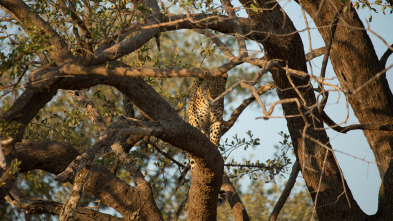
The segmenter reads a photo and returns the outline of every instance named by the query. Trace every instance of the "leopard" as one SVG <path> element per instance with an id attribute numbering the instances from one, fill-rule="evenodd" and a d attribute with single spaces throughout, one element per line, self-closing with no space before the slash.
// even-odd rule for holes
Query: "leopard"
<path id="1" fill-rule="evenodd" d="M 224 98 L 222 97 L 217 101 L 213 103 L 216 98 L 225 92 L 228 74 L 226 73 L 221 77 L 208 79 L 196 78 L 190 91 L 190 98 L 188 114 L 189 114 L 189 124 L 200 130 L 210 141 L 218 147 L 221 136 L 223 124 L 224 102 Z M 226 191 L 221 188 L 218 198 L 217 206 L 221 206 L 225 203 L 227 194 Z M 190 162 L 191 170 L 193 170 L 195 166 L 194 160 L 190 156 Z"/>
<path id="2" fill-rule="evenodd" d="M 226 75 L 224 77 L 218 77 L 209 79 L 205 79 L 197 78 L 194 82 L 190 92 L 190 96 L 189 109 L 188 113 L 189 115 L 189 123 L 193 126 L 200 130 L 211 142 L 218 146 L 221 135 L 223 119 L 224 103 L 224 97 L 213 103 L 211 102 L 215 99 L 225 91 L 225 87 L 227 79 Z"/>

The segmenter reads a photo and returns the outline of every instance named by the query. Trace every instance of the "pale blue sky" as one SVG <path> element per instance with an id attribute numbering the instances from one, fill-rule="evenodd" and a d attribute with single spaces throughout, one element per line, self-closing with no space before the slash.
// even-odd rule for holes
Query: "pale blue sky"
<path id="1" fill-rule="evenodd" d="M 351 131 L 346 134 L 340 134 L 328 129 L 328 131 L 331 142 L 334 149 L 344 152 L 345 154 L 336 152 L 336 156 L 339 162 L 349 186 L 357 202 L 366 213 L 373 214 L 377 211 L 378 192 L 381 181 L 375 164 L 375 160 L 362 131 Z M 246 153 L 241 149 L 230 155 L 240 162 L 242 158 L 249 157 L 251 153 L 254 160 L 265 160 L 271 157 L 274 151 L 273 146 L 277 144 L 282 139 L 277 133 L 281 131 L 287 131 L 285 119 L 255 120 L 263 114 L 255 108 L 249 108 L 240 118 L 232 130 L 228 131 L 224 138 L 230 138 L 236 133 L 244 137 L 246 131 L 251 130 L 255 136 L 261 138 L 261 146 L 255 150 L 249 149 Z M 360 17 L 366 26 L 365 20 L 372 14 L 373 20 L 370 24 L 371 29 L 384 38 L 389 44 L 393 44 L 393 27 L 391 23 L 393 22 L 393 15 L 388 13 L 385 15 L 372 13 L 367 9 L 363 9 L 358 12 Z M 346 112 L 345 101 L 343 95 L 337 104 L 337 94 L 331 93 L 329 97 L 329 101 L 326 109 L 329 115 L 337 122 L 341 122 L 345 120 Z M 298 30 L 305 29 L 304 19 L 298 4 L 293 2 L 282 1 L 281 4 L 288 15 L 292 20 Z M 382 41 L 372 34 L 369 33 L 378 56 L 380 58 L 387 48 Z M 325 45 L 316 29 L 312 30 L 312 49 L 315 49 Z M 319 75 L 322 58 L 312 60 L 314 74 Z M 301 34 L 305 47 L 305 51 L 309 52 L 309 45 L 307 32 L 302 32 Z M 359 123 L 350 110 L 350 116 L 346 125 Z M 393 83 L 393 70 L 387 71 L 387 77 L 391 86 Z M 333 77 L 334 73 L 330 65 L 327 70 L 327 77 Z M 392 55 L 385 66 L 390 66 L 393 62 Z M 308 22 L 311 28 L 316 28 L 309 18 Z M 277 109 L 276 115 L 282 115 L 280 110 Z M 259 48 L 248 48 L 252 50 L 259 50 Z M 246 17 L 242 12 L 239 16 Z"/>

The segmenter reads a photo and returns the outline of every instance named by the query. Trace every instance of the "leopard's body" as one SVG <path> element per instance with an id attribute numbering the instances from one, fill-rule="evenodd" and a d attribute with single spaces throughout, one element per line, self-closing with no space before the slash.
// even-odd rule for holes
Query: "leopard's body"
<path id="1" fill-rule="evenodd" d="M 189 123 L 193 126 L 200 130 L 211 142 L 218 146 L 220 140 L 222 129 L 224 106 L 224 98 L 219 99 L 217 102 L 212 103 L 212 101 L 225 91 L 225 87 L 227 78 L 227 74 L 225 77 L 221 77 L 209 79 L 201 79 L 199 78 L 195 80 L 191 89 L 191 93 L 189 105 Z M 225 190 L 221 189 L 218 198 L 217 206 L 221 206 L 225 203 L 227 194 Z M 191 156 L 190 158 L 190 163 L 191 169 L 194 169 L 195 163 Z"/>
<path id="2" fill-rule="evenodd" d="M 194 82 L 190 92 L 191 96 L 189 104 L 189 123 L 193 126 L 200 130 L 211 142 L 218 146 L 221 135 L 223 119 L 224 103 L 224 98 L 220 99 L 216 102 L 212 104 L 212 101 L 225 91 L 225 87 L 227 78 L 225 77 L 216 77 L 218 78 L 207 79 L 203 79 L 197 78 Z M 194 165 L 193 159 L 190 159 L 191 169 L 193 169 Z"/>

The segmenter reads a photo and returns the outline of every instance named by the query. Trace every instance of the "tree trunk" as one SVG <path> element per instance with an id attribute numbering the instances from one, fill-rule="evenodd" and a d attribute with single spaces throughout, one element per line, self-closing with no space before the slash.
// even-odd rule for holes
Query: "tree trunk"
<path id="1" fill-rule="evenodd" d="M 307 0 L 302 2 L 304 7 L 307 12 L 313 19 L 326 43 L 329 37 L 330 25 L 337 13 L 342 10 L 333 41 L 330 56 L 333 67 L 348 100 L 356 116 L 361 124 L 393 125 L 393 98 L 386 79 L 386 75 L 375 76 L 384 69 L 378 59 L 371 41 L 364 27 L 352 5 L 342 5 L 340 1 L 311 1 Z M 393 178 L 392 158 L 393 132 L 373 130 L 365 130 L 364 133 L 374 154 L 382 181 L 379 198 L 379 208 L 375 218 L 392 217 L 393 213 L 393 197 L 391 193 L 393 192 Z M 345 11 L 342 7 L 346 7 Z"/>
<path id="2" fill-rule="evenodd" d="M 320 220 L 333 220 L 337 219 L 342 220 L 359 220 L 364 219 L 365 215 L 361 210 L 352 195 L 347 185 L 329 144 L 329 140 L 325 131 L 317 129 L 323 127 L 322 121 L 316 108 L 312 109 L 311 106 L 316 104 L 316 99 L 312 87 L 309 83 L 309 79 L 301 79 L 297 77 L 290 78 L 299 91 L 294 90 L 285 72 L 281 71 L 273 71 L 273 78 L 277 87 L 277 91 L 279 98 L 283 101 L 287 99 L 296 98 L 301 104 L 301 111 L 305 114 L 306 120 L 299 116 L 299 109 L 296 103 L 283 103 L 282 105 L 295 151 L 296 156 L 300 163 L 302 174 L 315 205 L 317 214 Z M 246 0 L 240 0 L 245 8 L 250 8 L 247 12 L 250 18 L 256 24 L 262 26 L 270 25 L 270 28 L 264 27 L 264 34 L 254 34 L 253 38 L 263 44 L 268 59 L 281 59 L 283 67 L 287 64 L 289 68 L 307 72 L 306 63 L 302 41 L 291 21 L 276 2 L 270 3 L 266 3 L 261 0 L 254 2 L 264 12 L 256 12 L 252 10 L 251 3 Z M 302 102 L 302 97 L 305 102 Z"/>

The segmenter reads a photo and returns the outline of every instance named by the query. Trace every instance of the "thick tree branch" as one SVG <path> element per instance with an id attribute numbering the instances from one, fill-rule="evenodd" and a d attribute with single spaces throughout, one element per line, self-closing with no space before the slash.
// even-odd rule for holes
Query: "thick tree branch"
<path id="1" fill-rule="evenodd" d="M 103 77 L 90 75 L 88 76 L 76 76 L 72 78 L 63 77 L 58 77 L 51 85 L 52 90 L 56 91 L 58 89 L 78 90 L 96 85 L 100 83 L 108 84 L 115 87 L 128 97 L 142 111 L 153 120 L 159 121 L 168 133 L 158 137 L 163 140 L 186 151 L 193 156 L 197 164 L 200 164 L 199 169 L 193 171 L 193 178 L 191 184 L 191 188 L 195 188 L 194 195 L 190 196 L 190 210 L 189 219 L 200 217 L 199 211 L 203 211 L 203 218 L 209 219 L 216 216 L 216 210 L 210 209 L 215 207 L 220 186 L 223 173 L 223 161 L 219 152 L 213 144 L 200 132 L 195 128 L 183 121 L 172 107 L 164 100 L 149 86 L 141 78 L 126 79 L 122 77 Z M 19 116 L 17 111 L 35 104 L 28 99 L 18 108 L 14 109 L 14 105 L 11 109 L 13 109 L 10 114 Z M 99 142 L 95 145 L 104 152 L 108 146 L 103 142 Z M 49 95 L 42 93 L 40 100 L 51 99 Z M 88 154 L 90 159 L 100 155 L 91 150 L 92 154 Z M 112 143 L 113 137 L 109 131 L 106 139 Z M 81 167 L 77 166 L 72 170 L 67 172 L 74 173 Z M 28 112 L 33 118 L 38 110 Z M 31 96 L 36 96 L 35 90 L 30 89 Z M 70 176 L 61 176 L 62 182 Z M 40 83 L 44 84 L 44 80 Z M 183 139 L 178 138 L 183 137 Z"/>
<path id="2" fill-rule="evenodd" d="M 117 63 L 109 66 L 105 65 L 95 66 L 85 66 L 73 63 L 66 64 L 59 70 L 61 74 L 62 73 L 72 75 L 87 75 L 92 74 L 104 76 L 112 76 L 135 77 L 154 77 L 163 78 L 186 77 L 213 78 L 220 76 L 224 74 L 233 68 L 242 63 L 238 58 L 234 58 L 223 65 L 213 70 L 209 70 L 197 68 L 168 69 L 148 68 L 131 68 L 127 66 L 123 65 L 116 65 Z"/>
<path id="3" fill-rule="evenodd" d="M 367 32 L 376 33 L 365 27 L 359 18 L 354 8 L 345 6 L 339 1 L 315 1 L 303 0 L 303 6 L 318 27 L 326 26 L 334 20 L 334 15 L 344 7 L 347 8 L 342 13 L 338 23 L 330 55 L 332 64 L 339 81 L 342 88 L 347 91 L 346 96 L 356 116 L 361 124 L 368 125 L 372 124 L 389 125 L 393 125 L 393 106 L 392 93 L 389 87 L 386 77 L 383 73 L 385 68 L 380 61 L 377 56 L 370 38 Z M 393 151 L 393 133 L 389 131 L 365 130 L 364 133 L 374 154 L 379 172 L 382 182 L 379 195 L 379 205 L 376 217 L 388 217 L 392 216 L 393 206 L 393 198 L 391 193 L 393 192 L 393 163 L 392 159 Z M 319 30 L 326 43 L 329 34 L 327 29 L 321 28 Z M 364 219 L 359 211 L 356 217 L 351 219 Z M 358 210 L 357 208 L 352 208 L 350 212 Z M 321 18 L 320 14 L 326 15 Z M 388 47 L 390 46 L 383 40 Z"/>
<path id="4" fill-rule="evenodd" d="M 73 184 L 71 195 L 70 199 L 65 202 L 59 216 L 59 221 L 67 221 L 72 218 L 74 218 L 84 189 L 85 182 L 89 175 L 89 171 L 87 170 L 82 170 L 78 172 L 78 173 L 75 177 Z"/>
<path id="5" fill-rule="evenodd" d="M 233 212 L 234 217 L 236 221 L 250 221 L 247 211 L 242 202 L 240 197 L 237 192 L 227 175 L 224 175 L 222 189 L 226 191 L 227 199 Z"/>
<path id="6" fill-rule="evenodd" d="M 335 214 L 331 217 L 327 215 L 328 219 L 335 217 L 351 217 L 347 214 L 353 214 L 361 211 L 349 190 L 346 192 L 352 207 L 349 207 L 348 202 L 344 197 L 340 197 L 344 190 L 348 190 L 348 186 L 340 175 L 340 170 L 334 159 L 333 154 L 327 153 L 320 145 L 303 138 L 307 135 L 321 141 L 323 143 L 328 143 L 329 141 L 325 131 L 313 129 L 323 127 L 322 122 L 318 113 L 312 112 L 308 112 L 309 108 L 313 108 L 316 103 L 315 95 L 309 82 L 308 74 L 303 78 L 299 78 L 291 76 L 291 81 L 287 78 L 285 69 L 278 68 L 278 70 L 272 70 L 272 74 L 280 100 L 285 101 L 292 100 L 295 102 L 283 102 L 282 106 L 286 119 L 297 159 L 302 166 L 302 173 L 314 201 L 318 194 L 317 212 L 325 215 Z M 257 35 L 264 32 L 256 32 L 258 40 L 264 47 L 267 60 L 278 59 L 283 67 L 286 62 L 289 68 L 303 72 L 307 72 L 306 61 L 304 55 L 304 48 L 301 39 L 294 26 L 277 2 L 267 2 L 258 0 L 254 1 L 260 9 L 257 12 L 252 10 L 251 2 L 246 0 L 240 0 L 251 20 L 257 25 L 255 30 L 269 30 L 271 34 L 267 37 L 264 35 Z M 328 170 L 322 170 L 322 166 L 326 164 L 329 165 Z M 299 113 L 306 113 L 300 117 Z M 258 13 L 261 9 L 264 13 Z M 295 85 L 296 91 L 291 84 Z M 303 99 L 305 103 L 299 102 Z M 316 190 L 322 190 L 317 193 Z M 317 181 L 321 178 L 321 182 Z"/>

